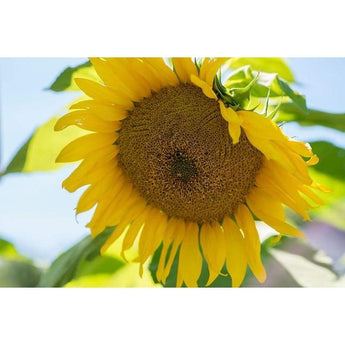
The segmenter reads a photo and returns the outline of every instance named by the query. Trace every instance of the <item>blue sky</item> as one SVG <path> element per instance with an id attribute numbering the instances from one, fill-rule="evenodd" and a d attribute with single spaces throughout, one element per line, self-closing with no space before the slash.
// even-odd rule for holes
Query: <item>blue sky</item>
<path id="1" fill-rule="evenodd" d="M 82 215 L 75 219 L 74 208 L 82 191 L 71 194 L 61 188 L 61 182 L 74 167 L 67 167 L 51 173 L 17 174 L 5 176 L 0 183 L 0 237 L 12 241 L 22 253 L 29 256 L 42 263 L 48 262 L 88 233 L 84 226 L 90 214 Z M 63 112 L 63 107 L 76 97 L 77 93 L 56 93 L 44 90 L 64 68 L 84 62 L 85 58 L 0 58 L 1 150 L 1 166 L 5 167 L 18 149 L 38 126 L 46 121 L 55 114 Z M 345 78 L 345 59 L 337 58 L 289 58 L 288 62 L 292 69 L 298 82 L 297 89 L 306 95 L 308 107 L 333 112 L 345 112 L 345 102 L 343 82 Z M 316 127 L 308 130 L 292 124 L 285 124 L 284 131 L 288 134 L 296 136 L 301 140 L 327 140 L 345 148 L 344 136 L 333 130 Z"/>

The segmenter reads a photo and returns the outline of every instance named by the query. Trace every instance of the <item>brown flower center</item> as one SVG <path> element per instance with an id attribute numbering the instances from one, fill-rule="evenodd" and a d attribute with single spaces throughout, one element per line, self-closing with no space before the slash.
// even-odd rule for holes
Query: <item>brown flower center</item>
<path id="1" fill-rule="evenodd" d="M 120 146 L 119 163 L 129 178 L 140 193 L 149 203 L 165 212 L 170 216 L 200 223 L 214 221 L 221 221 L 225 215 L 231 215 L 244 200 L 249 190 L 254 184 L 256 175 L 262 164 L 262 154 L 250 144 L 243 131 L 238 144 L 234 145 L 228 131 L 227 122 L 222 118 L 218 102 L 205 96 L 199 87 L 188 84 L 182 84 L 176 87 L 167 87 L 138 103 L 128 117 L 122 121 L 122 126 L 117 144 Z"/>

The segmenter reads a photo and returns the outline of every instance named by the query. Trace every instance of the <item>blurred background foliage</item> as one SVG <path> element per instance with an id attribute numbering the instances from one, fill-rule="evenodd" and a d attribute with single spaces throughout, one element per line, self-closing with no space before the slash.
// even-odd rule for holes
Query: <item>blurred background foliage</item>
<path id="1" fill-rule="evenodd" d="M 259 284 L 248 269 L 243 287 L 322 287 L 345 286 L 345 149 L 327 141 L 312 141 L 311 146 L 320 159 L 319 164 L 311 168 L 313 177 L 319 182 L 331 189 L 332 193 L 322 194 L 325 206 L 312 210 L 313 222 L 302 223 L 302 219 L 291 212 L 287 212 L 288 219 L 303 230 L 307 237 L 306 241 L 285 237 L 277 244 L 275 231 L 261 222 L 257 222 L 262 242 L 262 258 L 268 274 L 268 280 L 263 284 Z M 138 273 L 138 265 L 128 262 L 135 257 L 135 249 L 124 258 L 120 255 L 121 239 L 102 257 L 99 252 L 102 245 L 115 228 L 108 228 L 93 240 L 89 235 L 60 255 L 48 266 L 41 265 L 20 254 L 12 244 L 4 239 L 0 239 L 0 286 L 15 287 L 61 287 L 161 287 L 155 276 L 160 252 L 159 248 L 150 262 L 146 265 L 142 279 Z M 345 128 L 345 114 L 337 114 L 308 108 L 305 97 L 294 90 L 296 83 L 295 77 L 285 60 L 280 58 L 236 58 L 231 60 L 228 71 L 224 70 L 219 78 L 227 89 L 227 97 L 243 108 L 253 109 L 267 116 L 272 116 L 278 123 L 296 123 L 307 129 L 316 126 L 320 129 L 328 127 L 341 133 Z M 55 163 L 55 159 L 62 147 L 75 138 L 87 132 L 75 126 L 60 132 L 54 132 L 53 128 L 59 116 L 53 116 L 50 120 L 38 127 L 13 157 L 9 164 L 0 170 L 0 177 L 15 173 L 21 174 L 55 170 L 64 165 Z M 77 66 L 66 68 L 46 90 L 57 92 L 79 91 L 73 80 L 77 76 L 97 80 L 98 78 L 90 63 L 87 61 Z M 231 287 L 231 278 L 224 273 L 211 286 L 216 287 Z M 177 270 L 177 258 L 165 286 L 175 286 Z M 208 278 L 207 266 L 204 264 L 198 286 L 204 286 Z"/>

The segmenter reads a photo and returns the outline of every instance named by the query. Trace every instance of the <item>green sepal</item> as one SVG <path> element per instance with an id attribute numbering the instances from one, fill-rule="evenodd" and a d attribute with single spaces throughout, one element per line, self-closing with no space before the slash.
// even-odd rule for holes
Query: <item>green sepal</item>
<path id="1" fill-rule="evenodd" d="M 234 109 L 235 111 L 239 109 L 239 105 L 233 98 L 229 93 L 229 91 L 225 88 L 221 82 L 221 81 L 220 77 L 216 76 L 214 80 L 213 89 L 217 96 L 228 106 Z"/>
<path id="2" fill-rule="evenodd" d="M 249 104 L 250 100 L 251 94 L 252 89 L 256 83 L 259 77 L 259 72 L 248 84 L 242 87 L 236 87 L 230 88 L 228 92 L 241 109 L 245 109 L 245 107 Z"/>
<path id="3" fill-rule="evenodd" d="M 266 117 L 267 117 L 269 104 L 270 96 L 270 89 L 268 89 L 268 90 L 265 102 L 264 107 L 262 114 L 263 115 Z"/>
<path id="4" fill-rule="evenodd" d="M 268 89 L 270 93 L 269 97 L 273 99 L 277 97 L 282 97 L 286 96 L 290 98 L 293 103 L 297 105 L 300 110 L 304 113 L 309 113 L 306 104 L 305 97 L 292 89 L 286 81 L 279 77 L 277 73 L 272 73 L 253 71 L 250 65 L 246 65 L 239 68 L 232 72 L 224 83 L 224 86 L 228 93 L 233 98 L 235 102 L 240 102 L 239 107 L 242 108 L 248 105 L 251 96 L 255 98 L 267 100 Z M 242 92 L 239 90 L 246 90 L 248 87 L 250 90 L 244 99 L 236 97 L 237 93 Z"/>
<path id="5" fill-rule="evenodd" d="M 269 118 L 273 120 L 275 120 L 278 113 L 282 105 L 282 103 L 283 97 L 281 97 L 280 101 L 267 116 Z"/>

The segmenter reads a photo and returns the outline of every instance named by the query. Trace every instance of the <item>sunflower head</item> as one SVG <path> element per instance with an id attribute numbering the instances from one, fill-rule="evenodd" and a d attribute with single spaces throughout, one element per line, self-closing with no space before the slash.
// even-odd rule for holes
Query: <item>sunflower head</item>
<path id="1" fill-rule="evenodd" d="M 172 58 L 172 68 L 159 58 L 101 58 L 90 60 L 103 83 L 78 78 L 76 82 L 89 98 L 72 105 L 71 110 L 56 123 L 56 131 L 73 124 L 93 132 L 77 139 L 65 147 L 57 158 L 58 162 L 82 161 L 75 171 L 64 181 L 63 186 L 71 192 L 85 185 L 89 185 L 77 204 L 77 212 L 84 212 L 96 206 L 92 219 L 88 225 L 94 237 L 108 226 L 117 226 L 102 248 L 103 252 L 123 234 L 122 255 L 138 241 L 138 259 L 141 273 L 144 264 L 161 244 L 162 249 L 156 277 L 164 283 L 176 256 L 179 257 L 177 285 L 197 286 L 203 259 L 207 262 L 209 274 L 208 285 L 225 269 L 231 276 L 233 286 L 240 286 L 248 265 L 259 281 L 264 281 L 267 276 L 260 257 L 260 242 L 254 221 L 253 214 L 283 235 L 304 237 L 301 232 L 285 221 L 284 204 L 308 220 L 307 210 L 323 202 L 312 189 L 324 189 L 310 179 L 307 166 L 318 162 L 308 144 L 292 140 L 284 135 L 280 127 L 270 119 L 257 113 L 240 109 L 224 90 L 217 73 L 227 60 L 206 58 L 196 62 L 188 58 Z"/>
<path id="2" fill-rule="evenodd" d="M 233 213 L 239 204 L 243 202 L 248 191 L 254 184 L 256 175 L 262 164 L 263 155 L 249 143 L 244 133 L 237 144 L 233 145 L 231 137 L 229 136 L 227 123 L 221 115 L 218 102 L 205 96 L 200 88 L 192 84 L 181 84 L 174 87 L 167 87 L 136 105 L 127 118 L 122 121 L 122 127 L 117 142 L 119 146 L 119 164 L 140 193 L 149 203 L 165 212 L 170 217 L 174 217 L 200 224 L 212 221 L 221 222 L 225 215 Z"/>

